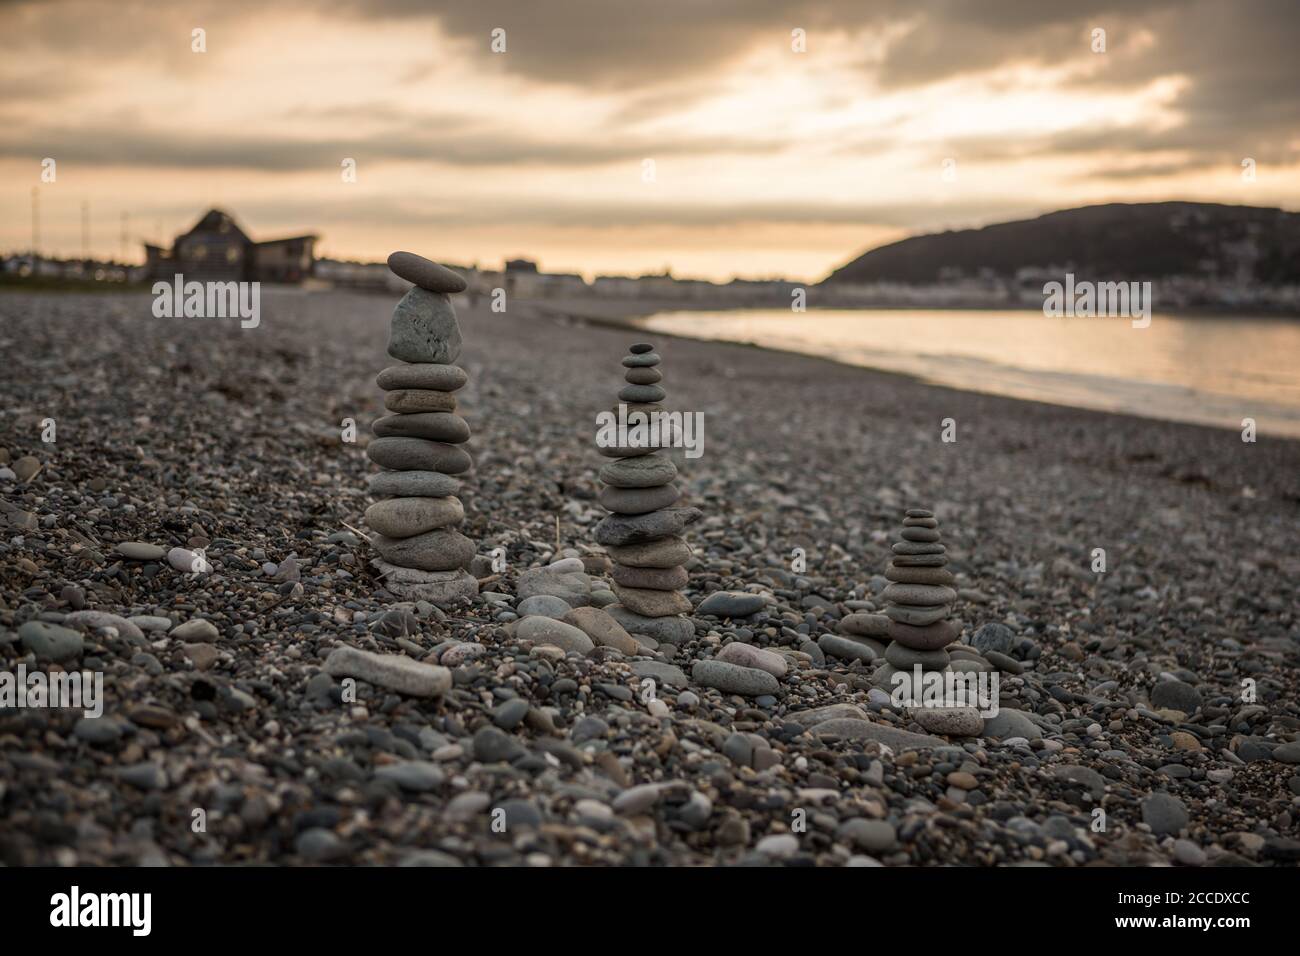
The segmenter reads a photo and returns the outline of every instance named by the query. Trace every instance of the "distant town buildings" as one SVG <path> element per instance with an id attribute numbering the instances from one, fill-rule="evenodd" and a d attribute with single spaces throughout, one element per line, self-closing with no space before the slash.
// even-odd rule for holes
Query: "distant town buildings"
<path id="1" fill-rule="evenodd" d="M 176 238 L 170 250 L 145 243 L 147 277 L 152 280 L 170 279 L 176 274 L 183 274 L 187 280 L 208 281 L 254 281 L 278 283 L 300 283 L 313 274 L 315 234 L 311 234 L 261 241 L 253 241 L 227 212 L 213 208 L 203 215 L 192 229 Z"/>
<path id="2" fill-rule="evenodd" d="M 725 283 L 674 277 L 669 270 L 640 276 L 596 275 L 590 283 L 577 273 L 545 273 L 533 259 L 511 258 L 498 270 L 446 263 L 468 279 L 468 297 L 498 299 L 502 293 L 507 302 L 549 300 L 559 305 L 597 307 L 602 302 L 634 303 L 647 309 L 822 308 L 944 309 L 948 308 L 1041 309 L 1045 284 L 1073 270 L 1072 264 L 1023 266 L 1010 275 L 985 267 L 965 271 L 949 263 L 938 268 L 933 281 L 866 280 L 801 283 L 783 279 L 734 279 Z M 385 263 L 315 258 L 316 234 L 253 241 L 227 212 L 212 208 L 189 231 L 176 237 L 170 249 L 146 243 L 144 265 L 85 259 L 59 259 L 27 253 L 0 258 L 0 278 L 16 281 L 138 283 L 172 279 L 178 272 L 191 281 L 255 281 L 400 294 L 410 286 L 390 271 Z M 1155 310 L 1196 309 L 1300 313 L 1300 286 L 1289 282 L 1261 283 L 1252 277 L 1260 253 L 1248 238 L 1222 243 L 1224 264 L 1188 263 L 1189 274 L 1164 276 L 1153 281 Z"/>

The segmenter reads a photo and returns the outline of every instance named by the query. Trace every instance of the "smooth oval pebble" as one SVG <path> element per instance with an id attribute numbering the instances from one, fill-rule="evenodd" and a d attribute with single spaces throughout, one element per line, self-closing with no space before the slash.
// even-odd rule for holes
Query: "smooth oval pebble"
<path id="1" fill-rule="evenodd" d="M 623 545 L 612 545 L 607 547 L 607 552 L 614 561 L 632 567 L 668 568 L 684 564 L 692 557 L 693 552 L 683 538 L 674 534 L 652 540 Z"/>
<path id="2" fill-rule="evenodd" d="M 941 649 L 956 640 L 961 634 L 961 623 L 950 619 L 946 619 L 923 627 L 918 627 L 891 620 L 887 634 L 895 641 L 906 647 L 925 651 Z"/>
<path id="3" fill-rule="evenodd" d="M 167 549 L 157 545 L 143 542 L 122 542 L 115 546 L 114 550 L 120 555 L 130 560 L 141 561 L 161 561 L 166 555 Z"/>
<path id="4" fill-rule="evenodd" d="M 639 353 L 626 356 L 622 361 L 622 365 L 629 368 L 638 367 L 651 367 L 659 365 L 661 360 L 659 354 L 652 352 Z"/>
<path id="5" fill-rule="evenodd" d="M 396 497 L 387 499 L 370 506 L 365 513 L 365 520 L 368 526 L 377 532 L 391 538 L 406 538 L 428 531 L 460 523 L 464 518 L 463 506 L 458 498 L 451 496 L 441 497 Z"/>
<path id="6" fill-rule="evenodd" d="M 625 587 L 616 583 L 612 588 L 621 605 L 634 613 L 649 617 L 664 617 L 673 615 L 690 613 L 692 609 L 690 601 L 678 591 L 671 591 Z"/>
<path id="7" fill-rule="evenodd" d="M 471 458 L 464 450 L 455 446 L 423 439 L 404 437 L 380 437 L 370 442 L 366 450 L 368 457 L 382 467 L 398 470 L 411 470 L 434 471 L 455 475 L 468 471 L 473 465 Z"/>
<path id="8" fill-rule="evenodd" d="M 970 737 L 982 735 L 984 728 L 984 719 L 975 707 L 920 707 L 912 709 L 911 716 L 923 729 L 930 733 L 961 737 Z"/>
<path id="9" fill-rule="evenodd" d="M 621 389 L 618 394 L 620 401 L 631 403 L 655 403 L 662 402 L 666 397 L 666 391 L 658 385 L 652 384 L 647 385 L 629 384 Z"/>
<path id="10" fill-rule="evenodd" d="M 914 584 L 893 583 L 885 588 L 881 596 L 886 601 L 923 606 L 931 606 L 951 603 L 957 599 L 956 591 L 949 587 Z"/>
<path id="11" fill-rule="evenodd" d="M 925 626 L 946 619 L 949 615 L 951 608 L 947 605 L 938 605 L 925 607 L 893 603 L 886 606 L 885 615 L 894 621 L 915 626 Z"/>
<path id="12" fill-rule="evenodd" d="M 680 496 L 680 491 L 676 485 L 670 483 L 656 487 L 640 488 L 623 488 L 608 486 L 602 489 L 598 497 L 600 504 L 608 510 L 617 514 L 634 515 L 646 514 L 673 505 Z"/>
<path id="13" fill-rule="evenodd" d="M 942 586 L 948 586 L 955 583 L 955 577 L 951 572 L 942 567 L 895 567 L 892 562 L 886 569 L 885 576 L 890 581 L 901 583 Z"/>
<path id="14" fill-rule="evenodd" d="M 386 410 L 399 413 L 448 412 L 454 411 L 457 406 L 456 398 L 450 392 L 427 389 L 399 389 L 386 392 L 384 402 Z"/>
<path id="15" fill-rule="evenodd" d="M 368 479 L 368 490 L 371 495 L 380 496 L 411 497 L 441 497 L 458 494 L 461 484 L 460 480 L 436 471 L 418 470 L 410 471 L 386 471 L 370 475 Z"/>
<path id="16" fill-rule="evenodd" d="M 627 369 L 624 378 L 628 383 L 636 385 L 653 385 L 659 383 L 663 377 L 661 372 L 654 368 L 646 367 L 637 367 Z"/>
<path id="17" fill-rule="evenodd" d="M 547 644 L 558 647 L 567 652 L 574 652 L 585 655 L 595 648 L 594 642 L 583 630 L 571 624 L 547 616 L 528 616 L 519 621 L 515 628 L 515 638 L 539 644 Z"/>
<path id="18" fill-rule="evenodd" d="M 398 250 L 388 256 L 387 263 L 391 271 L 400 278 L 431 292 L 450 294 L 462 292 L 468 287 L 466 279 L 454 271 L 416 254 Z"/>
<path id="19" fill-rule="evenodd" d="M 689 575 L 685 568 L 680 566 L 665 568 L 657 568 L 631 567 L 616 563 L 610 573 L 611 580 L 624 587 L 664 590 L 675 590 L 685 587 L 689 580 Z"/>
<path id="20" fill-rule="evenodd" d="M 433 363 L 409 363 L 387 367 L 382 370 L 375 380 L 380 388 L 385 390 L 404 389 L 421 389 L 450 392 L 460 389 L 468 382 L 468 375 L 465 370 L 456 365 Z"/>
<path id="21" fill-rule="evenodd" d="M 611 462 L 601 467 L 598 477 L 604 484 L 620 488 L 648 488 L 666 485 L 675 479 L 679 471 L 671 459 L 656 453 L 643 456 Z"/>
<path id="22" fill-rule="evenodd" d="M 386 561 L 401 567 L 429 571 L 448 571 L 466 567 L 475 555 L 475 547 L 472 541 L 455 530 L 442 528 L 405 538 L 392 538 L 377 534 L 371 537 L 371 544 Z"/>
<path id="23" fill-rule="evenodd" d="M 375 435 L 381 437 L 412 437 L 457 444 L 467 441 L 471 435 L 468 425 L 459 415 L 443 412 L 427 412 L 423 413 L 399 414 L 382 417 L 373 422 L 372 430 Z"/>

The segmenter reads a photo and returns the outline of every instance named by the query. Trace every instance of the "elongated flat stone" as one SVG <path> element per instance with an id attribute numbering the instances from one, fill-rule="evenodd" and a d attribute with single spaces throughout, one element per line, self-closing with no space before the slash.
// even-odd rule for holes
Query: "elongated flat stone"
<path id="1" fill-rule="evenodd" d="M 693 552 L 684 539 L 676 535 L 671 535 L 647 541 L 623 545 L 606 546 L 608 553 L 614 562 L 631 567 L 656 568 L 669 568 L 684 564 L 692 557 Z"/>
<path id="2" fill-rule="evenodd" d="M 919 734 L 875 722 L 850 718 L 836 718 L 813 725 L 808 731 L 814 736 L 848 740 L 872 740 L 885 745 L 896 751 L 933 748 L 946 745 L 945 741 L 937 737 Z"/>
<path id="3" fill-rule="evenodd" d="M 651 455 L 660 449 L 652 446 L 637 447 L 625 446 L 597 446 L 598 453 L 607 458 L 622 459 L 627 459 Z"/>
<path id="4" fill-rule="evenodd" d="M 653 641 L 675 645 L 685 644 L 694 637 L 695 631 L 692 621 L 685 617 L 647 617 L 631 611 L 620 604 L 613 604 L 605 607 L 605 611 L 627 630 L 630 634 L 651 639 Z"/>
<path id="5" fill-rule="evenodd" d="M 390 270 L 399 277 L 425 290 L 436 293 L 453 294 L 464 291 L 467 287 L 467 280 L 457 273 L 424 257 L 405 251 L 391 253 L 387 260 Z"/>
<path id="6" fill-rule="evenodd" d="M 896 554 L 893 560 L 893 564 L 898 567 L 943 567 L 949 562 L 945 554 L 910 555 Z"/>
<path id="7" fill-rule="evenodd" d="M 949 587 L 914 584 L 893 583 L 886 587 L 881 596 L 885 601 L 924 606 L 932 606 L 951 603 L 956 600 L 956 592 Z"/>
<path id="8" fill-rule="evenodd" d="M 641 515 L 670 507 L 680 498 L 680 489 L 672 483 L 656 487 L 646 488 L 620 488 L 609 486 L 602 489 L 598 496 L 599 503 L 608 510 L 617 514 L 630 515 Z"/>
<path id="9" fill-rule="evenodd" d="M 478 581 L 462 569 L 447 571 L 426 571 L 393 565 L 378 558 L 374 563 L 383 575 L 384 587 L 393 594 L 406 600 L 417 601 L 423 600 L 445 609 L 473 599 L 478 594 Z"/>
<path id="10" fill-rule="evenodd" d="M 867 637 L 882 637 L 886 635 L 890 619 L 883 615 L 864 612 L 856 612 L 843 617 L 839 623 L 838 630 L 844 634 Z"/>
<path id="11" fill-rule="evenodd" d="M 653 568 L 633 567 L 615 563 L 609 575 L 614 582 L 625 587 L 661 590 L 677 590 L 685 587 L 689 580 L 689 575 L 685 568 L 680 566 L 665 568 Z"/>
<path id="12" fill-rule="evenodd" d="M 457 479 L 435 471 L 420 471 L 387 471 L 370 475 L 368 479 L 368 490 L 371 495 L 406 497 L 421 496 L 437 498 L 457 494 L 462 483 Z"/>
<path id="13" fill-rule="evenodd" d="M 863 641 L 855 640 L 846 636 L 831 634 L 822 634 L 817 641 L 818 646 L 824 654 L 846 660 L 855 660 L 865 663 L 869 663 L 877 659 L 879 655 L 877 649 Z"/>
<path id="14" fill-rule="evenodd" d="M 692 666 L 691 682 L 730 693 L 752 697 L 767 695 L 776 695 L 780 693 L 780 685 L 776 677 L 766 671 L 717 660 L 699 660 Z"/>
<path id="15" fill-rule="evenodd" d="M 397 470 L 435 471 L 453 475 L 468 471 L 474 463 L 466 451 L 456 446 L 417 438 L 401 437 L 380 437 L 370 442 L 366 449 L 367 455 L 371 460 L 382 467 Z"/>
<path id="16" fill-rule="evenodd" d="M 918 555 L 943 555 L 946 551 L 945 545 L 934 542 L 921 542 L 901 541 L 894 543 L 890 548 L 895 555 L 913 556 Z"/>
<path id="17" fill-rule="evenodd" d="M 627 368 L 646 367 L 651 367 L 659 365 L 661 361 L 660 355 L 652 351 L 627 356 L 622 359 L 622 365 Z"/>
<path id="18" fill-rule="evenodd" d="M 672 460 L 660 454 L 651 453 L 646 455 L 612 462 L 602 466 L 599 472 L 599 480 L 605 484 L 617 488 L 649 488 L 667 485 L 677 477 L 678 469 Z"/>
<path id="19" fill-rule="evenodd" d="M 787 713 L 784 718 L 784 722 L 807 729 L 833 719 L 853 719 L 867 721 L 868 717 L 867 712 L 856 705 L 843 702 Z"/>
<path id="20" fill-rule="evenodd" d="M 17 633 L 24 648 L 34 653 L 37 659 L 61 662 L 81 656 L 84 652 L 84 638 L 79 632 L 53 623 L 31 619 L 19 626 Z"/>
<path id="21" fill-rule="evenodd" d="M 950 615 L 950 605 L 925 606 L 890 604 L 885 608 L 885 615 L 893 621 L 915 626 L 926 626 L 945 619 Z"/>
<path id="22" fill-rule="evenodd" d="M 635 516 L 611 515 L 602 520 L 595 528 L 595 540 L 602 545 L 624 545 L 647 541 L 671 535 L 679 535 L 686 527 L 703 517 L 702 512 L 697 508 L 665 509 L 648 514 Z"/>
<path id="23" fill-rule="evenodd" d="M 789 668 L 786 658 L 777 653 L 737 641 L 733 641 L 718 651 L 714 659 L 725 662 L 765 671 L 779 679 L 784 678 Z"/>
<path id="24" fill-rule="evenodd" d="M 446 527 L 410 537 L 396 539 L 377 534 L 371 537 L 371 544 L 384 560 L 402 567 L 430 571 L 447 571 L 466 567 L 474 556 L 475 547 L 472 541 L 458 532 Z"/>
<path id="25" fill-rule="evenodd" d="M 391 366 L 381 371 L 376 379 L 378 386 L 383 390 L 404 389 L 420 389 L 450 392 L 462 387 L 468 382 L 468 375 L 465 370 L 455 365 L 435 363 L 417 363 Z"/>
<path id="26" fill-rule="evenodd" d="M 458 405 L 453 393 L 428 389 L 400 389 L 386 392 L 384 402 L 385 408 L 396 413 L 447 412 L 453 412 Z"/>
<path id="27" fill-rule="evenodd" d="M 961 623 L 950 619 L 922 627 L 917 627 L 891 620 L 888 632 L 889 637 L 907 647 L 918 650 L 935 650 L 940 649 L 955 641 L 961 632 Z"/>
<path id="28" fill-rule="evenodd" d="M 427 664 L 399 655 L 376 654 L 355 648 L 344 646 L 335 648 L 329 655 L 324 664 L 324 672 L 336 678 L 351 677 L 409 696 L 420 697 L 436 697 L 446 693 L 451 688 L 451 671 L 444 667 Z"/>
<path id="29" fill-rule="evenodd" d="M 619 391 L 618 398 L 622 401 L 632 403 L 653 403 L 662 402 L 666 397 L 666 391 L 660 386 L 656 384 L 643 385 L 633 384 L 628 384 Z"/>
<path id="30" fill-rule="evenodd" d="M 909 647 L 898 641 L 894 641 L 886 648 L 885 659 L 892 666 L 901 670 L 909 670 L 916 665 L 927 671 L 936 671 L 945 669 L 950 662 L 950 655 L 942 649 L 921 650 Z"/>
<path id="31" fill-rule="evenodd" d="M 662 379 L 662 373 L 655 368 L 645 367 L 640 367 L 636 368 L 629 368 L 625 374 L 625 379 L 629 384 L 642 385 L 651 385 L 659 383 Z"/>
<path id="32" fill-rule="evenodd" d="M 891 563 L 885 571 L 885 577 L 892 582 L 941 586 L 949 586 L 955 583 L 955 578 L 951 572 L 942 567 L 922 568 L 915 567 L 907 568 L 896 567 Z"/>
<path id="33" fill-rule="evenodd" d="M 375 531 L 390 538 L 406 538 L 429 531 L 461 523 L 464 519 L 463 505 L 457 497 L 395 497 L 377 503 L 369 507 L 365 513 L 366 524 Z"/>
<path id="34" fill-rule="evenodd" d="M 536 615 L 522 618 L 515 627 L 515 638 L 558 647 L 567 652 L 574 652 L 585 655 L 594 649 L 594 643 L 587 633 L 575 625 L 544 616 Z"/>
<path id="35" fill-rule="evenodd" d="M 720 590 L 710 593 L 701 601 L 696 610 L 697 614 L 722 618 L 739 618 L 748 617 L 758 612 L 767 606 L 767 600 L 764 595 L 745 592 Z"/>
<path id="36" fill-rule="evenodd" d="M 642 653 L 641 648 L 621 624 L 603 609 L 591 607 L 572 608 L 564 614 L 561 620 L 578 628 L 588 635 L 596 645 L 612 647 L 629 656 Z"/>
<path id="37" fill-rule="evenodd" d="M 905 525 L 900 533 L 903 540 L 924 543 L 935 543 L 940 541 L 941 536 L 936 527 L 914 527 Z"/>
<path id="38" fill-rule="evenodd" d="M 421 413 L 399 414 L 382 417 L 374 421 L 372 428 L 374 435 L 381 437 L 413 437 L 454 444 L 463 443 L 470 438 L 470 430 L 464 419 L 455 414 L 443 412 L 425 412 Z"/>
<path id="39" fill-rule="evenodd" d="M 621 604 L 633 612 L 648 617 L 662 617 L 689 613 L 693 609 L 690 602 L 681 592 L 625 587 L 616 583 L 612 587 Z"/>

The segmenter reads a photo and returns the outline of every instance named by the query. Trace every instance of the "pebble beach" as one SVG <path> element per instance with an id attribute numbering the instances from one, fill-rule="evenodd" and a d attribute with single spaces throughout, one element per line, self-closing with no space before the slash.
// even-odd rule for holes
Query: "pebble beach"
<path id="1" fill-rule="evenodd" d="M 1300 442 L 1000 398 L 804 356 L 663 336 L 514 305 L 503 314 L 456 299 L 467 381 L 455 394 L 474 468 L 457 478 L 478 596 L 446 610 L 387 592 L 367 537 L 370 422 L 388 414 L 375 374 L 384 368 L 394 296 L 267 290 L 256 329 L 223 319 L 155 319 L 148 294 L 0 293 L 0 527 L 0 669 L 103 674 L 103 716 L 0 702 L 0 861 L 8 865 L 120 864 L 1050 866 L 1293 866 L 1300 858 Z M 685 528 L 687 629 L 632 635 L 601 609 L 615 603 L 614 563 L 594 531 L 604 518 L 596 420 L 625 385 L 621 359 L 634 342 L 653 343 L 670 408 L 704 415 L 703 455 L 674 455 L 679 508 L 702 513 Z M 960 635 L 952 657 L 999 678 L 998 714 L 973 727 L 944 727 L 893 702 L 874 677 L 888 665 L 874 629 L 887 608 L 885 574 L 907 510 L 932 513 L 942 531 Z"/>

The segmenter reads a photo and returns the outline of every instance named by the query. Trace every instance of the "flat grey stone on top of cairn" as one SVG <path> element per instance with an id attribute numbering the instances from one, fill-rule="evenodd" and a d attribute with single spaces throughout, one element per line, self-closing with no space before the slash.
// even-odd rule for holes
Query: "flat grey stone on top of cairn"
<path id="1" fill-rule="evenodd" d="M 366 450 L 369 458 L 386 470 L 370 477 L 369 492 L 380 500 L 366 509 L 365 520 L 372 531 L 371 544 L 381 556 L 375 561 L 388 591 L 407 600 L 425 600 L 444 608 L 477 595 L 478 581 L 465 570 L 476 553 L 474 543 L 457 530 L 465 517 L 456 476 L 472 469 L 473 461 L 460 446 L 470 438 L 469 426 L 456 412 L 455 392 L 468 380 L 464 370 L 454 365 L 463 342 L 449 295 L 466 289 L 466 281 L 451 270 L 409 252 L 395 252 L 388 258 L 389 267 L 397 276 L 415 283 L 395 308 L 390 331 L 389 355 L 403 363 L 382 370 L 376 382 L 386 392 L 385 407 L 392 413 L 376 420 L 372 427 L 375 437 Z"/>
<path id="2" fill-rule="evenodd" d="M 672 460 L 652 448 L 600 449 L 601 453 L 615 459 L 602 467 L 598 475 L 603 486 L 597 499 L 611 514 L 600 522 L 594 531 L 597 542 L 606 547 L 613 562 L 612 590 L 620 602 L 605 609 L 629 632 L 682 644 L 695 634 L 692 622 L 683 616 L 693 609 L 681 590 L 688 581 L 684 565 L 692 553 L 680 533 L 703 515 L 698 509 L 674 507 L 682 492 L 674 483 L 678 470 Z M 660 359 L 649 344 L 633 344 L 623 362 L 627 384 L 619 393 L 618 400 L 632 410 L 655 411 L 666 396 L 658 366 Z"/>

